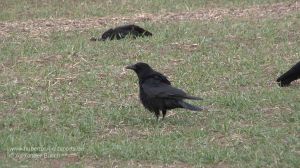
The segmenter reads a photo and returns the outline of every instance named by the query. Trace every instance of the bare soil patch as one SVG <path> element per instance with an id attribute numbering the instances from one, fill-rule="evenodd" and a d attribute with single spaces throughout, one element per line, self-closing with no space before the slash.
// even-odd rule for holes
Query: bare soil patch
<path id="1" fill-rule="evenodd" d="M 147 22 L 169 22 L 180 21 L 203 20 L 221 20 L 226 17 L 245 18 L 261 18 L 270 16 L 277 17 L 281 17 L 296 11 L 300 10 L 300 2 L 290 3 L 282 3 L 284 2 L 270 5 L 258 5 L 247 8 L 216 8 L 210 9 L 204 8 L 194 11 L 189 12 L 169 13 L 159 14 L 143 13 L 139 13 L 132 16 L 124 16 L 108 17 L 77 19 L 57 18 L 59 19 L 42 19 L 22 21 L 4 22 L 0 22 L 0 38 L 8 36 L 13 32 L 19 32 L 27 34 L 31 36 L 47 36 L 48 33 L 58 31 L 65 31 L 84 30 L 94 28 L 102 28 L 108 25 L 110 26 L 118 24 L 132 23 Z"/>

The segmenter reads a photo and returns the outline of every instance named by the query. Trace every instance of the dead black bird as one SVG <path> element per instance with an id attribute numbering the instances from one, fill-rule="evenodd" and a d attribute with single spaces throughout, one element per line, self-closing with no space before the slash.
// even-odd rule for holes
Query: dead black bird
<path id="1" fill-rule="evenodd" d="M 148 36 L 152 36 L 152 33 L 136 25 L 125 25 L 123 26 L 117 27 L 113 29 L 110 29 L 103 33 L 101 37 L 97 38 L 93 37 L 89 40 L 94 41 L 100 41 L 111 40 L 115 40 L 115 39 L 119 40 L 126 37 L 127 36 L 129 36 L 133 38 Z"/>
<path id="2" fill-rule="evenodd" d="M 289 86 L 291 82 L 300 78 L 300 62 L 299 62 L 292 67 L 292 68 L 282 75 L 277 79 L 278 85 L 282 87 Z"/>
<path id="3" fill-rule="evenodd" d="M 181 90 L 171 86 L 171 84 L 167 77 L 160 73 L 152 69 L 149 65 L 145 63 L 140 62 L 133 65 L 126 66 L 126 69 L 130 69 L 135 71 L 138 77 L 139 81 L 139 87 L 140 91 L 139 96 L 142 103 L 145 108 L 154 113 L 158 121 L 161 110 L 164 120 L 164 118 L 168 110 L 176 108 L 183 108 L 188 109 L 194 111 L 199 111 L 204 110 L 200 107 L 196 107 L 183 101 L 183 99 L 202 100 L 202 99 L 197 97 L 191 96 Z"/>

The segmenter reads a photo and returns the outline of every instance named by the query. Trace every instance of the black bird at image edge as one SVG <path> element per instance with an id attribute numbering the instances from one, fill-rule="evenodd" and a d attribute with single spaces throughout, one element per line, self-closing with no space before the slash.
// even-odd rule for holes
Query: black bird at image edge
<path id="1" fill-rule="evenodd" d="M 289 86 L 291 82 L 300 78 L 300 61 L 296 64 L 290 69 L 278 78 L 277 78 L 276 82 L 277 81 L 279 86 L 284 87 Z"/>
<path id="2" fill-rule="evenodd" d="M 194 106 L 183 101 L 183 99 L 202 100 L 202 98 L 191 96 L 186 93 L 182 90 L 171 86 L 171 82 L 167 78 L 167 77 L 160 73 L 154 70 L 147 64 L 142 62 L 137 63 L 132 65 L 127 66 L 126 69 L 130 69 L 136 72 L 139 82 L 139 97 L 141 102 L 145 108 L 154 113 L 158 121 L 159 116 L 161 111 L 163 116 L 163 120 L 168 110 L 178 108 L 182 108 L 194 111 L 199 111 L 204 110 L 200 107 Z"/>

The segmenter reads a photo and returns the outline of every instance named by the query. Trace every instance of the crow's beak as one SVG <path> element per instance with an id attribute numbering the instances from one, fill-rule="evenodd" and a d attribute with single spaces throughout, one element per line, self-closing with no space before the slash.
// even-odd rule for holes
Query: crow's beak
<path id="1" fill-rule="evenodd" d="M 129 65 L 124 68 L 134 70 L 135 68 L 135 66 L 133 65 Z"/>

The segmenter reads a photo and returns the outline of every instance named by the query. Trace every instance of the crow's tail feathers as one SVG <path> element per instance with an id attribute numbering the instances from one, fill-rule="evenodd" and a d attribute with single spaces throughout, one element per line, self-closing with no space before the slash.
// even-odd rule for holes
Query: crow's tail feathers
<path id="1" fill-rule="evenodd" d="M 179 102 L 179 103 L 183 108 L 194 111 L 202 111 L 203 109 L 203 108 L 195 106 L 192 105 L 182 101 Z"/>

